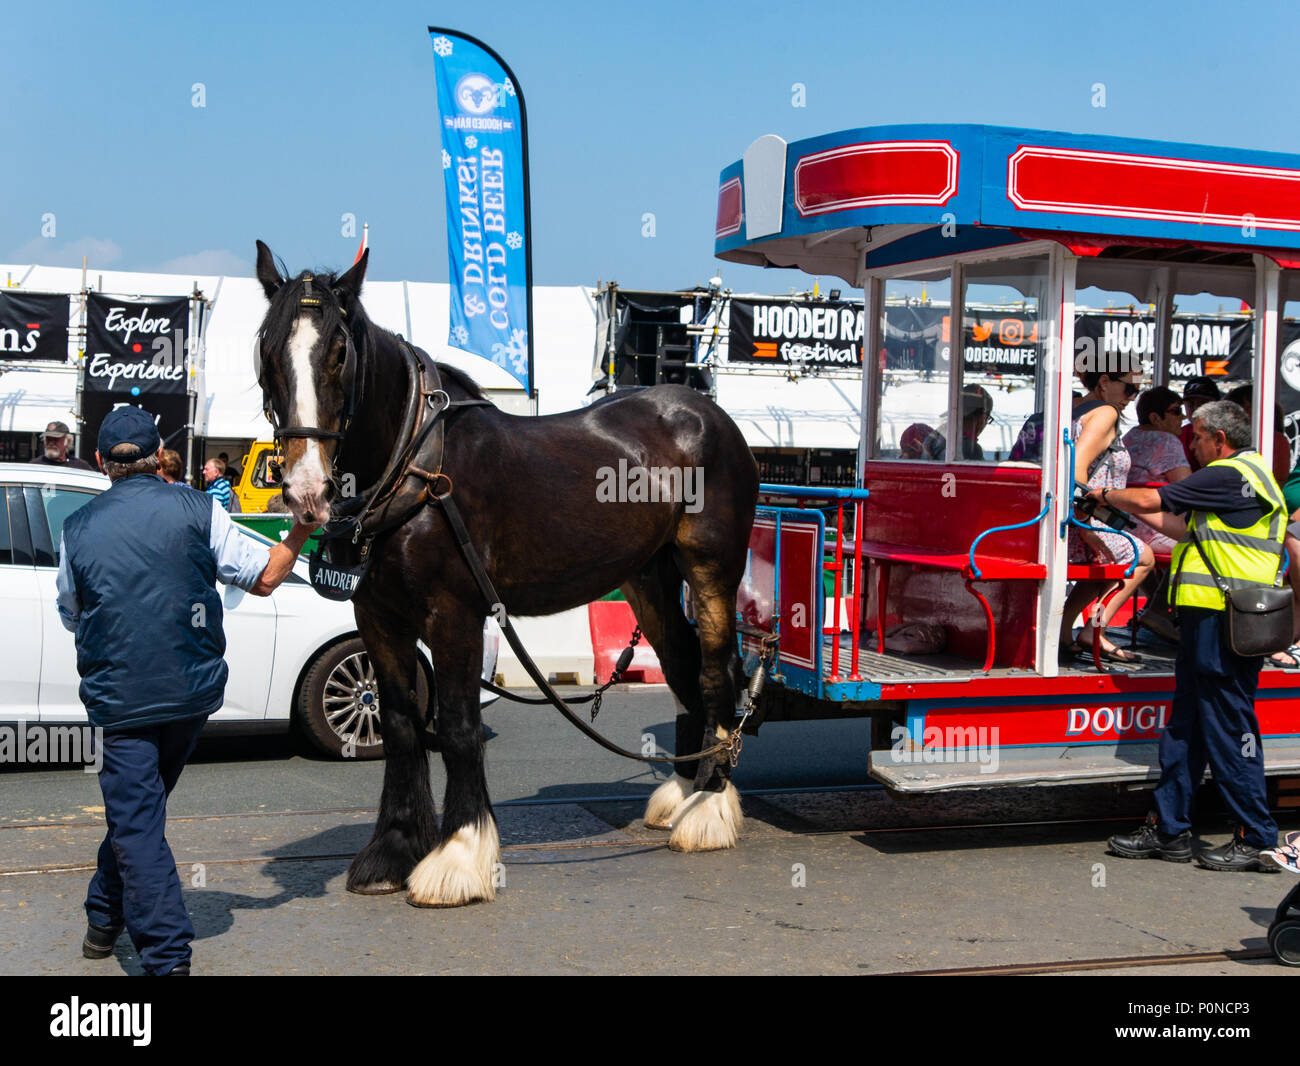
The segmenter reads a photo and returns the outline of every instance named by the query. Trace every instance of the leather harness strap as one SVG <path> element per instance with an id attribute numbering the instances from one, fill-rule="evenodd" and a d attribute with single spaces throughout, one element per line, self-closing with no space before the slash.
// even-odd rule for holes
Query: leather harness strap
<path id="1" fill-rule="evenodd" d="M 365 537 L 364 555 L 368 555 L 370 542 L 377 536 L 403 524 L 428 501 L 430 482 L 440 477 L 444 450 L 445 416 L 465 407 L 492 406 L 489 400 L 476 398 L 452 401 L 444 389 L 436 365 L 419 351 L 399 339 L 400 346 L 407 357 L 412 399 L 388 464 L 376 483 L 358 496 L 335 509 L 337 513 L 322 531 L 319 539 L 327 541 L 350 535 L 354 544 Z"/>

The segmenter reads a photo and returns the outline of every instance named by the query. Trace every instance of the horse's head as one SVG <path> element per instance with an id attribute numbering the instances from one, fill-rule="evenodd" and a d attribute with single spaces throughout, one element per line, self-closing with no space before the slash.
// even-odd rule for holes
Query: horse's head
<path id="1" fill-rule="evenodd" d="M 291 279 L 283 277 L 269 248 L 259 239 L 256 271 L 270 304 L 257 338 L 256 367 L 265 408 L 285 457 L 282 489 L 285 504 L 299 521 L 321 524 L 328 519 L 330 501 L 338 490 L 332 469 L 362 384 L 358 340 L 365 328 L 365 316 L 358 299 L 368 260 L 368 250 L 344 275 L 302 273 Z"/>

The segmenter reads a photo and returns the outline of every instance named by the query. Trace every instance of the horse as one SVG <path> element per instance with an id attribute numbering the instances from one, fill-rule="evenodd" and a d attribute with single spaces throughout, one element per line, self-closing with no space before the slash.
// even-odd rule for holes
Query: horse
<path id="1" fill-rule="evenodd" d="M 341 275 L 304 271 L 290 279 L 264 242 L 258 241 L 256 274 L 270 304 L 257 336 L 257 373 L 266 411 L 283 445 L 283 500 L 298 522 L 318 525 L 347 508 L 349 484 L 361 500 L 392 471 L 412 429 L 397 413 L 411 398 L 412 380 L 432 379 L 427 400 L 449 403 L 438 417 L 442 464 L 433 473 L 410 462 L 396 473 L 395 491 L 408 505 L 369 545 L 369 567 L 352 596 L 357 627 L 377 675 L 386 766 L 373 836 L 348 867 L 346 888 L 364 894 L 401 891 L 414 906 L 453 906 L 495 899 L 500 846 L 484 770 L 484 740 L 478 698 L 485 617 L 502 609 L 510 617 L 556 614 L 621 588 L 660 663 L 677 705 L 676 752 L 702 753 L 705 739 L 728 737 L 745 680 L 737 649 L 735 609 L 759 487 L 756 462 L 736 424 L 710 399 L 685 386 L 666 385 L 615 394 L 580 410 L 540 417 L 516 417 L 493 406 L 472 379 L 372 323 L 359 300 L 370 253 Z M 646 824 L 670 831 L 670 849 L 687 852 L 735 847 L 743 821 L 729 757 L 715 752 L 679 766 L 649 797 Z M 439 823 L 428 773 L 425 709 L 416 701 L 417 642 L 422 639 L 433 655 L 432 714 L 448 780 Z M 451 492 L 500 603 L 487 603 L 460 549 L 444 509 L 429 503 L 428 487 Z M 680 607 L 683 579 L 691 589 L 695 626 Z"/>

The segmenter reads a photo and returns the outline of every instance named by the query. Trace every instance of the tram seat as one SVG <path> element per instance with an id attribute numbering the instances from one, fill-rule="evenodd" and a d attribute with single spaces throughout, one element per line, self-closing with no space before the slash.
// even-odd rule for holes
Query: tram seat
<path id="1" fill-rule="evenodd" d="M 996 624 L 992 607 L 987 598 L 972 584 L 976 581 L 1041 580 L 1047 575 L 1045 565 L 1012 559 L 978 555 L 972 568 L 970 552 L 955 553 L 873 541 L 863 541 L 862 554 L 877 563 L 877 604 L 886 604 L 888 600 L 891 569 L 894 564 L 956 572 L 960 574 L 968 591 L 976 598 L 984 612 L 986 628 L 986 645 L 983 669 L 986 673 L 993 668 L 996 652 Z M 884 627 L 885 611 L 877 609 L 877 648 L 885 648 Z"/>
<path id="2" fill-rule="evenodd" d="M 979 542 L 972 566 L 971 545 L 986 530 L 1032 519 L 1042 509 L 1040 470 L 1028 467 L 957 465 L 889 460 L 867 462 L 863 479 L 872 496 L 864 511 L 862 552 L 876 567 L 874 623 L 879 647 L 883 647 L 883 631 L 892 621 L 927 622 L 944 626 L 952 653 L 982 660 L 985 672 L 997 664 L 1025 668 L 1033 667 L 1037 583 L 1046 577 L 1046 568 L 1038 559 L 1038 530 L 1032 526 L 995 534 Z M 909 571 L 891 586 L 891 573 L 897 565 Z M 956 581 L 961 581 L 978 606 L 958 592 Z M 999 629 L 1005 638 L 999 647 Z"/>

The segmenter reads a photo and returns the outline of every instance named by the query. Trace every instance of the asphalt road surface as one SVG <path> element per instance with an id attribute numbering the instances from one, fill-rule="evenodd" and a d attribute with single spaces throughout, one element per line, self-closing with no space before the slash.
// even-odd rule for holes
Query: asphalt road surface
<path id="1" fill-rule="evenodd" d="M 506 879 L 495 903 L 444 911 L 409 908 L 401 895 L 361 898 L 343 890 L 346 862 L 368 839 L 380 790 L 383 763 L 329 762 L 306 755 L 290 737 L 220 738 L 203 742 L 170 800 L 168 832 L 196 928 L 195 973 L 889 973 L 991 966 L 1061 973 L 1089 960 L 1111 960 L 1088 973 L 1293 974 L 1266 957 L 1265 932 L 1279 899 L 1295 884 L 1289 874 L 1223 874 L 1155 861 L 1126 861 L 1105 854 L 1105 838 L 1143 815 L 1147 797 L 1102 786 L 1011 790 L 899 799 L 874 786 L 866 773 L 869 731 L 866 721 L 770 724 L 746 742 L 736 777 L 748 816 L 740 846 L 727 852 L 680 856 L 666 849 L 666 835 L 642 826 L 643 802 L 665 773 L 606 754 L 547 708 L 498 703 L 486 710 L 488 782 L 501 830 Z M 103 963 L 80 959 L 81 903 L 104 827 L 97 781 L 78 768 L 5 767 L 0 773 L 0 973 L 139 973 L 128 937 Z M 665 690 L 636 686 L 609 694 L 597 725 L 616 743 L 639 750 L 646 733 L 671 749 L 674 708 Z M 1200 831 L 1206 845 L 1227 840 L 1228 823 L 1206 798 Z M 433 759 L 435 797 L 441 797 L 442 767 Z M 1300 827 L 1294 814 L 1279 817 L 1284 830 Z"/>

